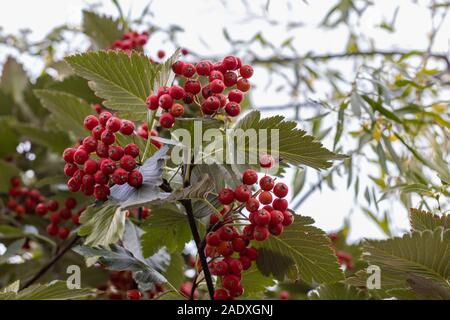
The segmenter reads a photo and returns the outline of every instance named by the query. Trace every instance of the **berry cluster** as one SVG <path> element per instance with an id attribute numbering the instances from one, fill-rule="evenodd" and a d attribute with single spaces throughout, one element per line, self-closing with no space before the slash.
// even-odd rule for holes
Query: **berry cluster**
<path id="1" fill-rule="evenodd" d="M 137 48 L 141 48 L 146 44 L 148 40 L 149 34 L 148 32 L 139 33 L 134 31 L 130 32 L 128 32 L 124 34 L 121 40 L 117 40 L 112 44 L 111 49 L 116 50 L 122 50 L 128 52 L 132 50 Z"/>
<path id="2" fill-rule="evenodd" d="M 166 86 L 160 87 L 155 95 L 152 95 L 147 98 L 147 105 L 150 110 L 156 110 L 160 108 L 164 110 L 159 119 L 160 125 L 164 128 L 172 128 L 175 122 L 175 118 L 180 117 L 185 113 L 184 105 L 197 104 L 203 115 L 214 116 L 224 112 L 229 116 L 234 117 L 240 114 L 241 109 L 240 104 L 244 98 L 244 93 L 250 90 L 251 86 L 248 79 L 253 75 L 253 68 L 249 65 L 243 65 L 239 58 L 233 56 L 229 56 L 217 63 L 213 63 L 209 61 L 202 61 L 196 64 L 187 63 L 180 61 L 175 62 L 172 67 L 175 74 L 179 76 L 179 83 L 184 82 L 183 86 L 176 84 L 170 87 Z"/>
<path id="3" fill-rule="evenodd" d="M 227 300 L 243 295 L 244 289 L 241 284 L 242 272 L 250 268 L 253 261 L 257 260 L 258 252 L 254 247 L 249 247 L 250 241 L 254 240 L 259 241 L 267 240 L 270 234 L 277 236 L 282 234 L 285 226 L 291 225 L 294 220 L 293 214 L 288 211 L 288 202 L 285 198 L 288 193 L 288 187 L 283 183 L 276 183 L 272 177 L 265 175 L 259 181 L 259 190 L 252 194 L 252 187 L 258 183 L 258 173 L 252 169 L 248 169 L 243 174 L 242 185 L 237 186 L 235 190 L 226 188 L 220 191 L 219 200 L 224 206 L 219 215 L 213 214 L 210 218 L 210 231 L 206 237 L 205 253 L 211 260 L 209 264 L 211 273 L 221 278 L 221 288 L 215 289 L 215 300 Z M 249 212 L 248 217 L 241 213 L 244 208 Z"/>
<path id="4" fill-rule="evenodd" d="M 53 236 L 57 236 L 62 240 L 67 238 L 70 233 L 72 227 L 79 225 L 79 218 L 84 209 L 79 209 L 75 215 L 71 211 L 76 208 L 77 204 L 76 200 L 73 198 L 66 198 L 64 202 L 64 207 L 59 210 L 59 203 L 54 200 L 48 200 L 36 189 L 30 189 L 21 186 L 21 180 L 17 177 L 13 177 L 10 182 L 9 197 L 7 204 L 8 209 L 16 213 L 20 220 L 26 214 L 35 214 L 48 220 L 49 224 L 47 228 L 48 235 Z"/>
<path id="5" fill-rule="evenodd" d="M 136 160 L 140 153 L 139 147 L 135 144 L 128 144 L 124 148 L 116 143 L 116 135 L 120 134 L 128 136 L 134 134 L 135 126 L 133 122 L 126 120 L 122 120 L 117 117 L 113 116 L 110 112 L 104 111 L 97 117 L 93 115 L 87 116 L 84 121 L 84 126 L 93 134 L 83 139 L 81 144 L 73 148 L 67 148 L 62 155 L 66 163 L 64 170 L 65 174 L 70 178 L 67 184 L 70 191 L 75 192 L 81 191 L 84 195 L 89 196 L 94 195 L 97 200 L 104 201 L 109 197 L 110 191 L 110 186 L 113 184 L 122 185 L 127 183 L 133 187 L 138 188 L 142 185 L 143 177 L 141 173 L 137 170 L 138 164 Z"/>
<path id="6" fill-rule="evenodd" d="M 164 292 L 165 290 L 161 284 L 156 284 L 149 290 L 142 292 L 137 289 L 137 285 L 132 276 L 132 272 L 128 271 L 115 271 L 110 274 L 110 277 L 108 283 L 97 288 L 98 290 L 102 291 L 104 295 L 108 298 L 112 300 L 122 300 L 126 299 L 133 300 L 139 300 L 145 297 L 149 299 L 153 299 L 160 293 Z"/>

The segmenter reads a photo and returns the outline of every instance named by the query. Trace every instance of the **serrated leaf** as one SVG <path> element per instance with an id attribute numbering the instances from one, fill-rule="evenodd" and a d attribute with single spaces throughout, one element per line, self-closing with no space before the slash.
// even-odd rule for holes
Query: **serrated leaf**
<path id="1" fill-rule="evenodd" d="M 362 291 L 354 287 L 340 283 L 332 284 L 321 285 L 311 293 L 310 299 L 313 300 L 367 300 L 368 298 L 366 294 Z"/>
<path id="2" fill-rule="evenodd" d="M 258 140 L 257 145 L 250 145 L 249 141 L 244 136 L 238 137 L 237 149 L 237 153 L 242 153 L 246 155 L 252 155 L 258 159 L 260 154 L 272 154 L 271 145 L 275 144 L 271 137 L 270 130 L 275 129 L 279 130 L 279 149 L 277 155 L 289 164 L 297 166 L 304 165 L 309 166 L 318 170 L 328 168 L 332 165 L 331 160 L 345 159 L 345 156 L 336 154 L 324 148 L 320 142 L 316 140 L 313 136 L 307 135 L 305 131 L 298 129 L 295 121 L 285 121 L 283 116 L 277 116 L 261 119 L 261 115 L 259 111 L 253 111 L 238 122 L 235 128 L 238 129 L 249 130 L 253 129 L 257 131 L 263 129 L 267 129 L 267 143 Z"/>
<path id="3" fill-rule="evenodd" d="M 160 186 L 162 183 L 162 176 L 163 170 L 166 160 L 166 154 L 169 149 L 165 146 L 148 159 L 145 162 L 138 170 L 140 171 L 143 177 L 143 183 L 141 187 L 135 188 L 127 184 L 123 185 L 116 185 L 111 188 L 111 194 L 110 198 L 112 203 L 116 203 L 123 210 L 130 208 L 145 206 L 150 204 L 167 198 L 170 194 L 160 191 Z"/>
<path id="4" fill-rule="evenodd" d="M 204 174 L 200 180 L 193 185 L 185 188 L 174 190 L 166 200 L 166 201 L 175 202 L 180 200 L 193 199 L 204 199 L 214 188 L 214 183 L 208 174 Z"/>
<path id="5" fill-rule="evenodd" d="M 192 239 L 187 217 L 180 208 L 174 205 L 167 205 L 163 207 L 152 207 L 152 214 L 143 222 L 142 229 L 146 232 L 142 235 L 141 240 L 142 249 L 144 257 L 150 256 L 163 247 L 166 247 L 169 253 L 180 252 L 184 249 L 185 244 Z"/>
<path id="6" fill-rule="evenodd" d="M 63 79 L 62 81 L 55 81 L 47 85 L 46 89 L 54 91 L 58 91 L 68 93 L 80 98 L 87 102 L 92 103 L 100 103 L 103 101 L 96 96 L 93 91 L 89 88 L 88 81 L 78 76 L 73 75 Z M 66 64 L 68 63 L 62 61 Z M 69 66 L 66 67 L 70 68 Z"/>
<path id="7" fill-rule="evenodd" d="M 89 132 L 83 125 L 84 118 L 88 115 L 92 114 L 93 112 L 92 108 L 83 100 L 73 95 L 64 92 L 48 90 L 35 90 L 34 92 L 41 101 L 45 108 L 50 111 L 60 129 L 66 131 L 71 131 L 78 137 L 88 136 Z"/>
<path id="8" fill-rule="evenodd" d="M 98 49 L 104 49 L 108 48 L 116 41 L 121 39 L 124 32 L 121 27 L 119 21 L 112 18 L 108 16 L 100 15 L 94 12 L 83 10 L 83 32 L 90 37 L 92 41 Z"/>
<path id="9" fill-rule="evenodd" d="M 445 229 L 450 229 L 450 215 L 445 215 L 439 216 L 427 211 L 412 208 L 410 211 L 410 220 L 412 228 L 415 231 L 433 230 L 439 227 L 443 227 Z"/>
<path id="10" fill-rule="evenodd" d="M 328 237 L 323 231 L 313 226 L 314 221 L 311 217 L 295 216 L 295 222 L 290 226 L 285 228 L 283 235 L 276 237 L 270 236 L 268 240 L 258 244 L 258 256 L 257 265 L 260 271 L 266 276 L 272 275 L 279 280 L 284 280 L 286 277 L 293 280 L 301 279 L 303 281 L 309 283 L 332 283 L 343 280 L 343 274 L 339 267 Z"/>
<path id="11" fill-rule="evenodd" d="M 108 51 L 109 52 L 101 51 L 97 52 L 90 52 L 66 57 L 66 60 L 78 75 L 91 81 L 90 86 L 94 91 L 96 95 L 105 100 L 104 105 L 112 110 L 133 111 L 139 112 L 146 111 L 146 98 L 151 94 L 156 73 L 156 67 L 150 63 L 148 57 L 140 53 L 134 52 L 130 56 L 124 52 Z"/>
<path id="12" fill-rule="evenodd" d="M 415 290 L 411 283 L 421 277 L 420 288 L 424 287 L 424 281 L 429 282 L 428 287 L 439 287 L 450 294 L 450 230 L 439 227 L 433 231 L 427 230 L 421 232 L 415 231 L 410 234 L 405 234 L 402 238 L 398 237 L 381 241 L 367 241 L 363 246 L 363 258 L 368 264 L 378 266 L 381 270 L 381 289 L 385 291 L 389 294 L 389 290 Z M 358 277 L 349 279 L 348 283 L 359 284 L 365 287 L 365 280 L 369 274 L 362 272 L 357 274 Z M 420 291 L 415 293 L 420 295 Z"/>
<path id="13" fill-rule="evenodd" d="M 166 281 L 165 277 L 156 269 L 144 260 L 142 260 L 135 256 L 128 250 L 121 246 L 115 245 L 111 245 L 110 248 L 100 246 L 96 247 L 79 246 L 73 249 L 73 250 L 86 258 L 91 258 L 98 257 L 98 261 L 103 265 L 110 270 L 119 271 L 123 271 L 125 270 L 133 272 L 133 278 L 144 285 L 152 283 L 165 283 Z"/>
<path id="14" fill-rule="evenodd" d="M 110 205 L 105 205 L 101 207 L 91 206 L 84 211 L 80 217 L 81 226 L 78 232 L 78 236 L 86 237 L 84 244 L 91 246 L 105 246 L 116 243 L 121 239 L 124 231 L 125 221 L 125 212 L 121 211 L 118 206 Z"/>
<path id="15" fill-rule="evenodd" d="M 34 285 L 21 291 L 17 293 L 11 292 L 4 293 L 0 293 L 0 300 L 69 300 L 76 299 L 85 298 L 93 294 L 93 290 L 85 288 L 86 289 L 68 289 L 66 281 L 55 281 L 48 284 L 43 285 L 39 284 Z"/>
<path id="16" fill-rule="evenodd" d="M 154 87 L 153 89 L 155 93 L 157 91 L 159 87 L 164 86 L 170 86 L 174 80 L 175 79 L 175 75 L 173 71 L 172 70 L 172 65 L 179 59 L 181 50 L 178 48 L 165 62 L 157 66 L 157 70 L 156 77 L 154 81 Z"/>
<path id="17" fill-rule="evenodd" d="M 244 272 L 241 283 L 245 290 L 242 298 L 248 298 L 252 299 L 259 298 L 264 298 L 264 293 L 268 287 L 272 286 L 276 283 L 272 278 L 263 276 L 256 266 L 254 264 L 252 267 Z"/>

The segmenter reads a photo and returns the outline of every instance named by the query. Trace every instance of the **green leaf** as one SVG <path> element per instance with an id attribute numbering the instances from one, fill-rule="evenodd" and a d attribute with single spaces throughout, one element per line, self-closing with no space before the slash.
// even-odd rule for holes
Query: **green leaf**
<path id="1" fill-rule="evenodd" d="M 106 49 L 110 47 L 114 42 L 121 39 L 124 32 L 119 22 L 111 17 L 96 14 L 95 12 L 83 10 L 83 32 L 90 37 L 95 46 L 99 49 Z"/>
<path id="2" fill-rule="evenodd" d="M 116 203 L 122 209 L 145 206 L 162 200 L 167 198 L 169 194 L 160 191 L 160 187 L 162 183 L 162 176 L 163 170 L 166 160 L 167 147 L 163 147 L 151 157 L 145 161 L 145 163 L 138 169 L 141 173 L 143 177 L 143 183 L 141 187 L 137 188 L 132 187 L 127 184 L 123 185 L 116 185 L 111 188 L 111 197 L 110 195 L 111 202 Z"/>
<path id="3" fill-rule="evenodd" d="M 320 142 L 316 140 L 313 136 L 307 135 L 305 131 L 296 128 L 297 124 L 293 121 L 285 121 L 283 116 L 277 116 L 261 119 L 261 115 L 259 111 L 253 111 L 236 124 L 235 129 L 249 130 L 253 129 L 257 132 L 262 129 L 267 129 L 267 143 L 263 143 L 262 139 L 258 139 L 257 145 L 250 145 L 249 140 L 242 135 L 238 135 L 236 144 L 237 152 L 249 156 L 258 158 L 260 154 L 272 154 L 271 146 L 277 142 L 272 140 L 270 130 L 276 129 L 279 130 L 279 151 L 277 155 L 284 161 L 296 166 L 305 165 L 317 169 L 323 169 L 328 168 L 332 165 L 331 160 L 344 159 L 346 156 L 336 154 L 324 148 Z"/>
<path id="4" fill-rule="evenodd" d="M 125 212 L 121 211 L 119 207 L 109 204 L 102 207 L 90 206 L 84 211 L 80 217 L 81 226 L 77 234 L 86 238 L 84 244 L 91 246 L 105 246 L 116 243 L 121 239 L 124 231 L 125 221 Z"/>
<path id="5" fill-rule="evenodd" d="M 0 181 L 3 183 L 0 183 L 0 192 L 8 192 L 9 188 L 9 183 L 7 183 L 11 178 L 18 175 L 19 173 L 19 169 L 11 163 L 8 162 L 2 159 L 0 159 Z"/>
<path id="6" fill-rule="evenodd" d="M 311 293 L 310 299 L 313 300 L 365 300 L 369 297 L 362 291 L 352 286 L 350 286 L 340 283 L 335 284 L 328 284 L 320 286 Z"/>
<path id="7" fill-rule="evenodd" d="M 193 199 L 201 199 L 199 200 L 205 199 L 207 195 L 214 189 L 214 183 L 208 174 L 204 174 L 200 180 L 193 185 L 186 188 L 175 190 L 171 193 L 169 197 L 166 198 L 166 201 L 175 202 L 180 200 Z"/>
<path id="8" fill-rule="evenodd" d="M 441 292 L 445 292 L 450 295 L 450 247 L 450 230 L 439 227 L 433 231 L 427 230 L 420 232 L 415 231 L 400 238 L 398 237 L 381 241 L 367 241 L 363 246 L 363 258 L 368 264 L 378 266 L 381 270 L 381 288 L 389 294 L 389 290 L 398 289 L 412 290 L 420 296 L 423 292 L 423 288 L 426 281 L 428 288 L 439 287 Z M 364 283 L 365 279 L 369 274 L 361 273 L 359 275 L 360 280 L 355 283 Z M 418 289 L 420 287 L 419 291 L 414 291 L 414 283 Z M 349 279 L 351 284 L 354 279 Z"/>
<path id="9" fill-rule="evenodd" d="M 0 154 L 0 158 L 2 158 L 15 153 L 16 152 L 16 148 L 19 142 L 19 138 L 14 130 L 14 127 L 17 122 L 15 117 L 9 116 L 0 116 L 0 139 L 1 143 Z M 4 108 L 3 102 L 0 99 L 0 109 Z"/>
<path id="10" fill-rule="evenodd" d="M 146 111 L 146 98 L 151 94 L 156 74 L 156 67 L 150 63 L 148 57 L 140 53 L 134 52 L 129 56 L 125 52 L 107 51 L 109 52 L 101 51 L 97 52 L 90 52 L 66 57 L 66 60 L 78 75 L 91 81 L 90 87 L 95 91 L 96 95 L 106 100 L 103 105 L 113 110 L 131 111 L 138 112 Z"/>
<path id="11" fill-rule="evenodd" d="M 43 90 L 34 90 L 35 94 L 41 101 L 44 107 L 50 111 L 60 129 L 66 131 L 71 131 L 78 137 L 88 136 L 89 132 L 83 125 L 84 118 L 88 115 L 93 113 L 92 108 L 83 100 L 73 95 L 59 91 Z"/>
<path id="12" fill-rule="evenodd" d="M 73 75 L 63 79 L 62 81 L 55 81 L 49 84 L 46 89 L 54 91 L 58 91 L 68 93 L 80 98 L 87 102 L 92 103 L 100 103 L 103 101 L 95 95 L 93 91 L 89 88 L 88 81 L 81 77 Z"/>
<path id="13" fill-rule="evenodd" d="M 145 232 L 141 238 L 142 249 L 144 257 L 147 257 L 152 255 L 160 249 L 166 247 L 169 253 L 180 252 L 184 249 L 185 244 L 191 240 L 191 234 L 188 222 L 187 217 L 176 205 L 167 205 L 163 207 L 153 207 L 151 215 L 143 223 L 142 227 Z"/>
<path id="14" fill-rule="evenodd" d="M 65 148 L 71 144 L 71 140 L 65 132 L 57 130 L 45 129 L 36 126 L 25 124 L 16 124 L 15 129 L 19 134 L 25 137 L 31 141 L 41 145 L 49 148 L 53 151 L 59 154 L 62 154 Z"/>
<path id="15" fill-rule="evenodd" d="M 245 289 L 244 293 L 243 298 L 249 298 L 253 299 L 258 298 L 264 298 L 264 293 L 268 287 L 274 286 L 275 282 L 272 278 L 263 276 L 256 266 L 252 264 L 252 267 L 243 273 L 241 284 Z"/>
<path id="16" fill-rule="evenodd" d="M 29 81 L 27 75 L 24 70 L 22 65 L 17 62 L 14 58 L 9 56 L 3 66 L 3 70 L 2 75 L 0 81 L 0 87 L 4 93 L 10 94 L 14 99 L 15 103 L 19 103 L 23 102 L 23 93 L 28 85 Z"/>
<path id="17" fill-rule="evenodd" d="M 343 274 L 339 267 L 328 237 L 323 231 L 313 226 L 314 221 L 311 217 L 295 216 L 295 222 L 290 226 L 285 228 L 284 233 L 278 237 L 271 236 L 268 240 L 258 244 L 258 256 L 257 265 L 262 274 L 266 276 L 272 275 L 279 280 L 284 280 L 286 277 L 293 280 L 301 279 L 308 283 L 333 283 L 343 279 Z"/>
<path id="18" fill-rule="evenodd" d="M 450 215 L 445 215 L 439 216 L 427 211 L 412 208 L 410 211 L 410 221 L 412 229 L 415 231 L 435 230 L 437 228 L 442 227 L 445 229 L 450 229 Z"/>
<path id="19" fill-rule="evenodd" d="M 387 118 L 392 120 L 398 123 L 402 123 L 402 120 L 391 111 L 383 107 L 381 102 L 378 102 L 363 94 L 362 98 L 371 106 L 374 111 L 378 111 L 379 112 Z"/>
<path id="20" fill-rule="evenodd" d="M 39 284 L 34 285 L 21 291 L 17 293 L 13 292 L 0 293 L 0 300 L 71 300 L 76 299 L 85 298 L 93 294 L 93 290 L 88 288 L 80 289 L 68 289 L 66 281 L 55 281 L 48 284 L 43 285 Z"/>

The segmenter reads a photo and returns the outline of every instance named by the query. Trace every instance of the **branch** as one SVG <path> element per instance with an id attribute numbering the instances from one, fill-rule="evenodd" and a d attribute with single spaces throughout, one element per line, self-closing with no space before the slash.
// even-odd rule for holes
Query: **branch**
<path id="1" fill-rule="evenodd" d="M 43 267 L 41 268 L 37 274 L 28 281 L 25 284 L 21 289 L 22 290 L 30 286 L 36 282 L 38 280 L 62 258 L 65 254 L 68 251 L 75 245 L 80 238 L 77 234 L 57 255 L 56 255 Z"/>
<path id="2" fill-rule="evenodd" d="M 353 57 L 376 56 L 383 56 L 387 57 L 396 56 L 408 55 L 415 56 L 423 56 L 428 55 L 433 58 L 443 61 L 446 65 L 448 70 L 450 70 L 450 60 L 446 54 L 440 53 L 429 53 L 425 51 L 420 51 L 414 50 L 410 51 L 400 50 L 389 50 L 385 51 L 381 50 L 372 50 L 370 51 L 347 52 L 341 53 L 319 54 L 307 54 L 303 56 L 299 57 L 282 57 L 260 58 L 255 58 L 251 61 L 256 64 L 262 64 L 273 63 L 280 64 L 297 63 L 301 62 L 305 60 L 318 60 L 341 59 L 349 58 Z"/>

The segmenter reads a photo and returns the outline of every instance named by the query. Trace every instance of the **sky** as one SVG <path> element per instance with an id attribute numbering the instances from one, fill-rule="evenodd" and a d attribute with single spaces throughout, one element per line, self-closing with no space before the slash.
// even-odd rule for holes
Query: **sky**
<path id="1" fill-rule="evenodd" d="M 286 32 L 285 26 L 273 26 L 256 17 L 250 20 L 245 20 L 245 6 L 239 0 L 227 1 L 227 8 L 218 0 L 163 0 L 154 0 L 151 7 L 154 13 L 153 20 L 157 25 L 164 26 L 175 23 L 183 27 L 185 31 L 180 37 L 181 44 L 199 53 L 209 55 L 226 55 L 231 48 L 223 36 L 223 27 L 227 28 L 232 36 L 244 39 L 250 38 L 259 30 L 275 44 L 279 44 L 291 35 L 295 34 L 294 46 L 301 53 L 312 52 L 319 53 L 342 52 L 347 42 L 348 34 L 344 28 L 340 27 L 325 31 L 316 27 L 326 12 L 335 1 L 323 0 L 308 1 L 309 5 L 299 1 L 290 1 L 296 5 L 289 9 L 284 0 L 270 1 L 268 13 L 269 18 L 283 18 L 286 23 L 302 21 L 306 24 L 301 28 Z M 384 0 L 377 0 L 365 17 L 364 23 L 358 26 L 360 32 L 375 39 L 378 49 L 425 50 L 427 45 L 427 32 L 431 26 L 429 11 L 423 7 L 428 1 Z M 101 4 L 101 12 L 116 15 L 116 10 L 111 1 L 71 0 L 60 1 L 54 0 L 13 0 L 0 3 L 0 25 L 6 33 L 15 33 L 26 28 L 32 31 L 31 39 L 42 39 L 53 27 L 66 23 L 77 25 L 81 22 L 81 9 L 93 4 Z M 346 191 L 346 177 L 336 180 L 336 191 L 325 188 L 320 192 L 316 192 L 301 208 L 299 213 L 313 217 L 316 221 L 316 225 L 328 231 L 336 230 L 342 225 L 349 212 L 352 228 L 349 240 L 365 238 L 383 238 L 383 233 L 365 215 L 356 210 L 352 212 L 354 206 L 353 191 Z M 265 89 L 268 75 L 261 71 L 251 80 L 256 84 L 253 96 L 255 106 L 280 105 L 291 101 L 289 95 Z M 43 62 L 0 47 L 0 64 L 9 53 L 17 56 L 31 76 L 38 75 Z M 447 18 L 436 38 L 433 51 L 447 53 L 449 45 L 450 19 Z M 408 229 L 407 211 L 403 207 L 395 206 L 392 216 L 395 233 L 399 234 Z M 122 4 L 125 12 L 129 12 L 136 17 L 148 3 L 148 0 L 123 0 Z M 397 7 L 399 7 L 395 34 L 390 34 L 375 27 L 382 19 L 391 20 Z M 148 49 L 153 56 L 159 48 L 173 49 L 164 39 L 155 37 Z M 346 61 L 336 61 L 335 63 L 351 74 L 352 70 Z M 248 1 L 257 10 L 267 1 Z M 316 98 L 327 98 L 319 91 Z"/>

